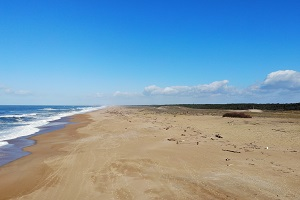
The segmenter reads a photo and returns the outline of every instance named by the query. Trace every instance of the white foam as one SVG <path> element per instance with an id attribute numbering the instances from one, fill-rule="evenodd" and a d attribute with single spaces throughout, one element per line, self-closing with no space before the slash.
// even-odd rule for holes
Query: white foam
<path id="1" fill-rule="evenodd" d="M 0 141 L 0 146 L 4 146 L 10 144 L 8 142 L 4 141 Z"/>
<path id="2" fill-rule="evenodd" d="M 32 117 L 37 115 L 37 113 L 30 113 L 28 114 L 22 114 L 8 115 L 1 115 L 0 117 L 5 118 L 15 118 L 28 117 Z"/>
<path id="3" fill-rule="evenodd" d="M 38 110 L 47 111 L 55 111 L 64 110 L 68 110 L 70 109 L 58 108 L 60 109 L 50 108 L 42 108 L 44 109 L 40 109 Z"/>
<path id="4" fill-rule="evenodd" d="M 28 136 L 36 133 L 40 130 L 39 127 L 44 126 L 51 122 L 52 121 L 58 120 L 64 117 L 68 117 L 77 114 L 81 114 L 105 108 L 105 106 L 101 106 L 103 107 L 85 107 L 79 108 L 83 110 L 76 110 L 69 112 L 60 113 L 56 115 L 45 118 L 30 122 L 22 126 L 20 126 L 5 130 L 0 130 L 0 142 L 3 142 L 3 145 L 7 139 L 8 140 L 14 139 L 19 137 Z M 26 115 L 30 115 L 28 114 L 23 114 Z"/>
<path id="5" fill-rule="evenodd" d="M 38 109 L 41 110 L 48 111 L 55 110 L 57 109 L 49 108 L 44 108 L 42 109 Z"/>
<path id="6" fill-rule="evenodd" d="M 42 126 L 48 123 L 46 120 L 38 120 L 40 121 L 35 121 L 28 124 L 29 125 L 20 126 L 9 129 L 2 131 L 1 130 L 0 137 L 0 141 L 2 141 L 14 139 L 19 137 L 26 136 L 33 134 L 39 131 L 40 130 L 36 127 Z"/>

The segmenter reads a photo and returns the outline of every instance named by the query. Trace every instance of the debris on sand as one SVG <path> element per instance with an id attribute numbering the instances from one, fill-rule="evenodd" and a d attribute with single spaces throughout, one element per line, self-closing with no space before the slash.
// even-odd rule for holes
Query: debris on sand
<path id="1" fill-rule="evenodd" d="M 176 141 L 176 139 L 174 138 L 169 138 L 166 140 L 171 141 Z"/>
<path id="2" fill-rule="evenodd" d="M 239 151 L 230 150 L 226 149 L 223 149 L 221 150 L 226 151 L 234 153 L 242 153 Z"/>

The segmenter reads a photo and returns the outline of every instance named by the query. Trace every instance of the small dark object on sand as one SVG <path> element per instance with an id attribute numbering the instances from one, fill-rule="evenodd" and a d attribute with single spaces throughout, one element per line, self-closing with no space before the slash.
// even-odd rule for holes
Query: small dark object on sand
<path id="1" fill-rule="evenodd" d="M 239 151 L 230 150 L 226 149 L 223 149 L 221 150 L 226 151 L 234 153 L 242 153 Z"/>
<path id="2" fill-rule="evenodd" d="M 215 137 L 219 138 L 223 138 L 220 134 L 216 134 Z"/>
<path id="3" fill-rule="evenodd" d="M 166 140 L 171 141 L 175 141 L 177 140 L 173 138 L 169 138 Z"/>
<path id="4" fill-rule="evenodd" d="M 226 113 L 222 116 L 225 117 L 241 118 L 253 118 L 251 116 L 241 112 L 232 112 L 230 113 Z"/>

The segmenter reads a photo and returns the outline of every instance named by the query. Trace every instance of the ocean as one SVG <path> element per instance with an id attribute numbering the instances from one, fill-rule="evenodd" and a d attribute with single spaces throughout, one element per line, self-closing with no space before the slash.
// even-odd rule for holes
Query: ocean
<path id="1" fill-rule="evenodd" d="M 34 144 L 34 141 L 29 139 L 31 137 L 35 135 L 56 130 L 62 128 L 69 123 L 69 117 L 76 114 L 80 114 L 104 108 L 99 106 L 38 106 L 0 105 L 0 166 L 1 166 L 19 158 L 29 154 L 28 152 L 24 152 L 23 148 Z"/>

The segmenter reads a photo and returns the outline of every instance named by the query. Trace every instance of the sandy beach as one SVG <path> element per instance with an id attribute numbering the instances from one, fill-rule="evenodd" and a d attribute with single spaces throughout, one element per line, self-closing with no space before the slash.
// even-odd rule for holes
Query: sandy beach
<path id="1" fill-rule="evenodd" d="M 36 145 L 26 148 L 32 154 L 0 167 L 0 199 L 17 199 L 32 200 L 55 199 L 63 200 L 78 199 L 177 199 L 294 199 L 300 199 L 300 112 L 254 112 L 249 114 L 254 118 L 223 118 L 222 114 L 227 111 L 211 110 L 199 110 L 165 106 L 167 107 L 111 107 L 86 114 L 73 116 L 73 123 L 63 129 L 49 133 L 36 136 L 32 139 L 38 141 Z"/>

